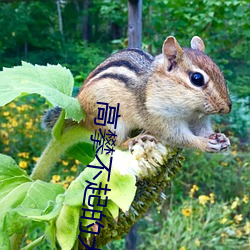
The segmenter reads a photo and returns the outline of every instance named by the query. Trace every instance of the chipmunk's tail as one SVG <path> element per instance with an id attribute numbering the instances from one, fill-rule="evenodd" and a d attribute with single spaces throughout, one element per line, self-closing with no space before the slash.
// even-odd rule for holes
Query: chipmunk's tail
<path id="1" fill-rule="evenodd" d="M 49 109 L 46 111 L 45 111 L 44 115 L 41 120 L 42 128 L 46 130 L 52 130 L 52 129 L 57 121 L 61 113 L 61 109 L 62 110 L 60 107 L 56 106 L 56 107 Z"/>

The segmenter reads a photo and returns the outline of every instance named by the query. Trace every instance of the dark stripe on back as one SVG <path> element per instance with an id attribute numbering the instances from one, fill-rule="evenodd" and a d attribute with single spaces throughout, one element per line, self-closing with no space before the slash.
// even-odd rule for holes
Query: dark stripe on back
<path id="1" fill-rule="evenodd" d="M 134 48 L 132 49 L 126 49 L 126 51 L 131 51 L 139 54 L 145 57 L 149 62 L 153 62 L 154 61 L 154 57 L 144 51 L 139 49 Z"/>
<path id="2" fill-rule="evenodd" d="M 112 61 L 103 66 L 102 66 L 98 68 L 92 73 L 91 77 L 95 77 L 95 76 L 103 71 L 104 71 L 109 68 L 114 67 L 125 67 L 130 70 L 136 73 L 137 74 L 141 73 L 140 72 L 140 69 L 135 65 L 126 60 L 118 60 L 116 61 Z"/>
<path id="3" fill-rule="evenodd" d="M 119 74 L 107 73 L 102 75 L 95 80 L 98 80 L 108 78 L 114 79 L 122 82 L 126 84 L 124 85 L 128 85 L 130 80 L 129 79 L 129 78 L 121 74 Z"/>

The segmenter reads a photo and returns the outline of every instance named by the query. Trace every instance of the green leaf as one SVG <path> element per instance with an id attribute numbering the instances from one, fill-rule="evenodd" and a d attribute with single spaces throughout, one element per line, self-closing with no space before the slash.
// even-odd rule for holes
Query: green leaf
<path id="1" fill-rule="evenodd" d="M 107 207 L 106 207 L 109 211 L 114 219 L 116 219 L 118 217 L 119 213 L 119 208 L 112 200 L 108 200 Z"/>
<path id="2" fill-rule="evenodd" d="M 136 181 L 135 177 L 129 174 L 123 175 L 118 171 L 116 169 L 112 169 L 111 173 L 110 182 L 108 183 L 108 187 L 112 190 L 107 194 L 109 199 L 111 200 L 120 207 L 123 211 L 124 212 L 128 211 L 131 204 L 134 198 L 136 190 Z"/>
<path id="3" fill-rule="evenodd" d="M 93 152 L 93 144 L 91 144 L 83 142 L 79 142 L 68 149 L 66 153 L 70 156 L 80 161 L 86 165 L 88 165 L 94 159 L 95 155 L 95 149 Z"/>
<path id="4" fill-rule="evenodd" d="M 64 189 L 61 185 L 50 183 L 43 182 L 39 180 L 38 180 L 34 182 L 33 182 L 28 191 L 26 196 L 23 201 L 20 205 L 21 208 L 25 208 L 28 212 L 29 209 L 34 209 L 39 211 L 42 212 L 47 206 L 48 201 L 53 200 L 57 197 L 58 194 L 64 193 Z"/>
<path id="5" fill-rule="evenodd" d="M 28 178 L 27 174 L 21 169 L 11 157 L 6 155 L 0 154 L 0 181 L 3 180 L 13 177 L 21 176 L 25 176 Z"/>
<path id="6" fill-rule="evenodd" d="M 61 247 L 61 249 L 67 250 L 71 250 L 76 240 L 78 230 L 79 216 L 79 207 L 73 207 L 66 205 L 64 205 L 61 210 L 60 214 L 56 221 L 56 236 L 59 243 Z"/>
<path id="7" fill-rule="evenodd" d="M 5 197 L 9 193 L 18 186 L 22 184 L 23 183 L 27 182 L 31 182 L 30 178 L 29 178 L 25 176 L 19 176 L 15 177 L 12 177 L 5 180 L 1 180 L 0 183 L 0 200 Z"/>
<path id="8" fill-rule="evenodd" d="M 20 249 L 23 250 L 31 250 L 40 245 L 44 240 L 45 236 L 43 235 L 41 236 L 29 244 L 22 248 Z"/>
<path id="9" fill-rule="evenodd" d="M 82 120 L 84 117 L 83 111 L 80 104 L 76 98 L 71 97 L 73 89 L 74 80 L 70 71 L 64 67 L 60 65 L 49 65 L 45 66 L 33 65 L 22 61 L 22 66 L 17 66 L 13 68 L 4 68 L 2 72 L 0 72 L 0 107 L 8 103 L 13 100 L 18 96 L 36 93 L 44 97 L 54 106 L 59 106 L 64 109 L 66 113 L 65 117 L 78 121 Z"/>

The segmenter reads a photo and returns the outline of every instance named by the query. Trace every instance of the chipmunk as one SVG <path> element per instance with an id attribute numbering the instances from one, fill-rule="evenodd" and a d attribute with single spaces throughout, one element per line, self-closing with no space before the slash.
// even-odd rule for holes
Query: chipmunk
<path id="1" fill-rule="evenodd" d="M 98 102 L 108 103 L 111 107 L 120 103 L 120 115 L 116 129 L 118 145 L 127 145 L 129 133 L 137 128 L 146 132 L 136 138 L 153 138 L 165 145 L 196 148 L 208 152 L 218 152 L 226 149 L 231 145 L 228 139 L 223 133 L 214 133 L 210 120 L 210 114 L 226 114 L 230 112 L 232 106 L 225 80 L 218 66 L 204 53 L 205 47 L 202 39 L 195 35 L 191 41 L 191 48 L 182 48 L 174 36 L 168 36 L 164 42 L 162 48 L 162 54 L 155 57 L 140 49 L 125 49 L 109 57 L 90 73 L 84 83 L 77 97 L 87 116 L 82 125 L 93 130 L 99 127 L 93 123 L 98 114 Z M 114 131 L 113 125 L 107 124 L 105 128 Z"/>

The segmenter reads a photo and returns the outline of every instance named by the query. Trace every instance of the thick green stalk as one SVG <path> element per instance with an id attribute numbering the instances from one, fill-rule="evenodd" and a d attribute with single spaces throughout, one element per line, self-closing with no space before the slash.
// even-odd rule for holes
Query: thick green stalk
<path id="1" fill-rule="evenodd" d="M 79 142 L 84 142 L 91 143 L 90 139 L 91 131 L 79 125 L 75 125 L 68 128 L 64 130 L 62 135 L 58 138 L 52 138 L 51 140 L 42 154 L 37 163 L 30 177 L 34 180 L 40 179 L 41 180 L 45 180 L 49 175 L 49 174 L 63 153 L 70 147 Z"/>

